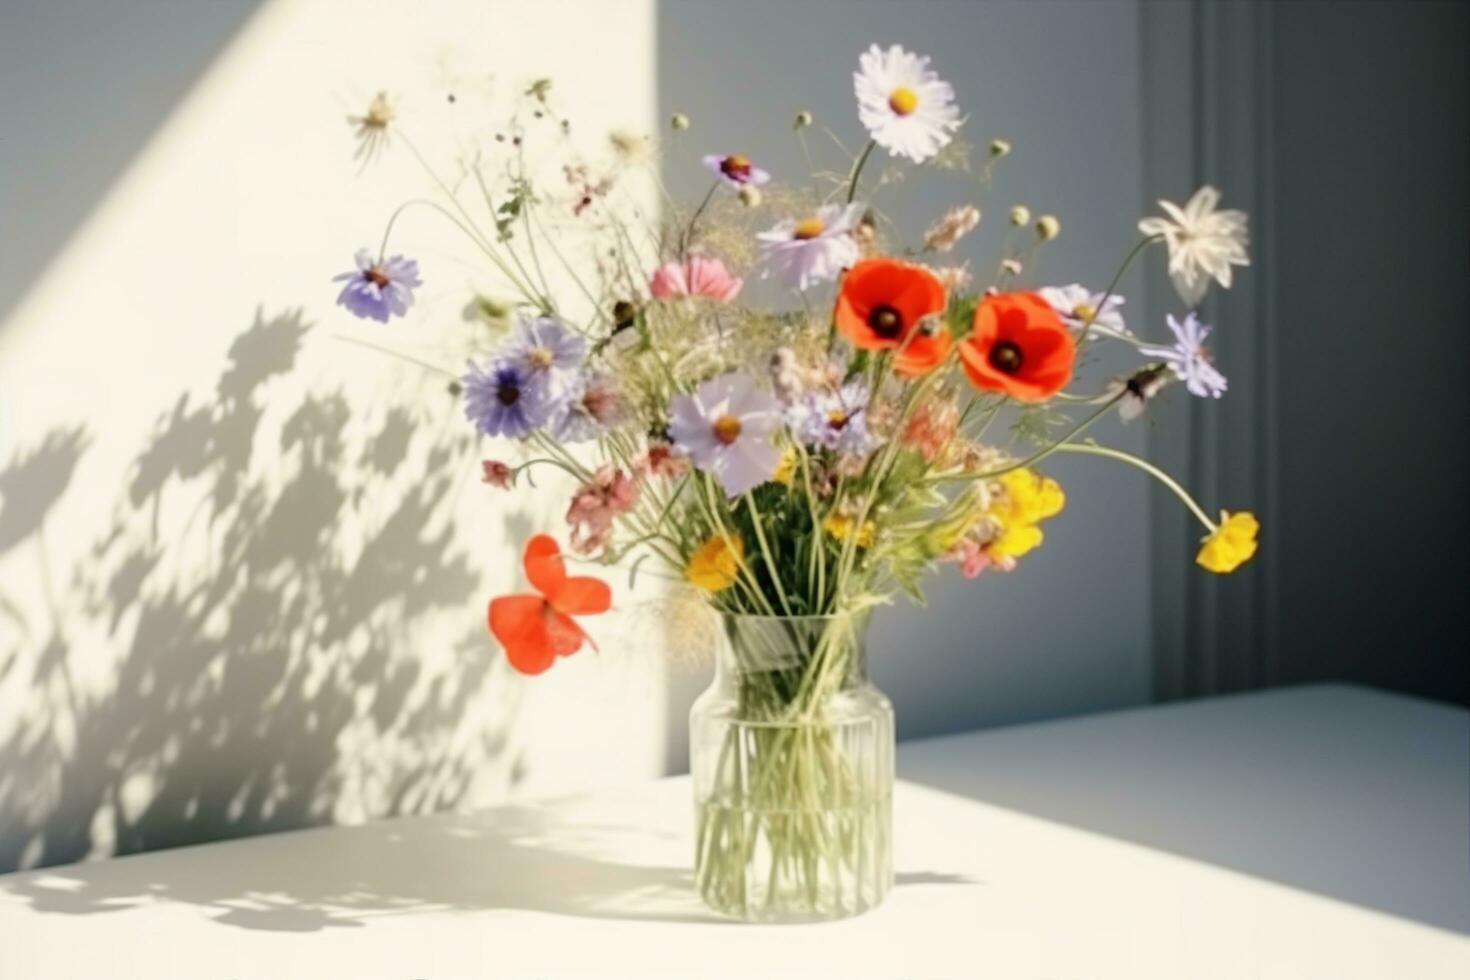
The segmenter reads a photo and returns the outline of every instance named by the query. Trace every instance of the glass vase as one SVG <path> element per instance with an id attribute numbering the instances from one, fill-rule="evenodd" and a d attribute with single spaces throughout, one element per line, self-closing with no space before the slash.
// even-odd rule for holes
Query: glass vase
<path id="1" fill-rule="evenodd" d="M 829 920 L 856 915 L 879 904 L 890 889 L 894 728 L 891 702 L 867 679 L 866 613 L 818 617 L 773 617 L 721 614 L 714 681 L 691 709 L 690 747 L 697 820 L 695 878 L 702 899 L 715 911 L 743 920 L 773 922 Z"/>

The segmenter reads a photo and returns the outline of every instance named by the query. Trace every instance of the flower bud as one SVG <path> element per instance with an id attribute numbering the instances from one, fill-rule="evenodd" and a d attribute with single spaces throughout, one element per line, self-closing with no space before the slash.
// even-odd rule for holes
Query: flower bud
<path id="1" fill-rule="evenodd" d="M 742 204 L 747 207 L 752 208 L 759 206 L 762 201 L 762 195 L 758 188 L 751 184 L 747 184 L 740 187 L 738 193 L 738 197 Z"/>
<path id="2" fill-rule="evenodd" d="M 688 115 L 681 112 L 675 112 L 670 119 L 670 126 L 673 131 L 680 132 L 687 131 L 691 125 L 691 121 Z"/>
<path id="3" fill-rule="evenodd" d="M 1009 220 L 1012 226 L 1017 227 L 1024 227 L 1030 223 L 1031 217 L 1029 209 L 1024 205 L 1015 205 L 1010 209 L 1009 216 Z"/>
<path id="4" fill-rule="evenodd" d="M 1042 240 L 1047 241 L 1054 239 L 1060 234 L 1061 226 L 1059 220 L 1053 215 L 1043 215 L 1037 220 L 1036 229 L 1037 233 Z"/>
<path id="5" fill-rule="evenodd" d="M 802 110 L 797 113 L 794 121 L 793 128 L 798 130 L 813 126 L 814 118 L 811 112 L 806 110 Z"/>
<path id="6" fill-rule="evenodd" d="M 1008 258 L 1002 261 L 1001 266 L 1003 271 L 1012 276 L 1019 276 L 1023 269 L 1022 264 L 1019 260 L 1012 258 Z"/>
<path id="7" fill-rule="evenodd" d="M 1010 154 L 1012 150 L 1011 144 L 1007 141 L 1003 139 L 993 139 L 989 146 L 989 155 L 993 158 L 999 158 L 1004 157 Z"/>

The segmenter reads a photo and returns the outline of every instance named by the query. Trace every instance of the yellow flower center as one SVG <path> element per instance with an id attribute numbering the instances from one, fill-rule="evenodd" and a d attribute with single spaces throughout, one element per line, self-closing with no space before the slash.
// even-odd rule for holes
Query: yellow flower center
<path id="1" fill-rule="evenodd" d="M 720 166 L 721 171 L 728 177 L 742 181 L 750 176 L 753 168 L 751 160 L 743 154 L 731 154 L 722 160 Z"/>
<path id="2" fill-rule="evenodd" d="M 905 87 L 898 87 L 891 92 L 889 99 L 889 107 L 896 114 L 900 116 L 906 116 L 914 112 L 918 105 L 918 95 L 912 89 Z"/>
<path id="3" fill-rule="evenodd" d="M 531 348 L 527 353 L 527 358 L 532 365 L 537 368 L 542 369 L 550 368 L 554 362 L 554 354 L 550 349 L 543 347 Z"/>
<path id="4" fill-rule="evenodd" d="M 812 216 L 799 221 L 792 233 L 795 240 L 808 240 L 813 239 L 821 235 L 824 229 L 824 224 L 819 217 Z"/>
<path id="5" fill-rule="evenodd" d="M 733 444 L 739 437 L 742 431 L 742 422 L 737 418 L 730 415 L 723 415 L 715 421 L 712 427 L 712 432 L 716 440 L 722 444 L 727 445 Z"/>
<path id="6" fill-rule="evenodd" d="M 1073 313 L 1076 318 L 1085 322 L 1093 320 L 1097 314 L 1097 310 L 1089 304 L 1085 303 L 1079 303 L 1073 308 Z"/>
<path id="7" fill-rule="evenodd" d="M 828 412 L 827 419 L 829 427 L 836 429 L 841 429 L 848 423 L 848 415 L 844 410 L 838 409 L 834 409 Z"/>

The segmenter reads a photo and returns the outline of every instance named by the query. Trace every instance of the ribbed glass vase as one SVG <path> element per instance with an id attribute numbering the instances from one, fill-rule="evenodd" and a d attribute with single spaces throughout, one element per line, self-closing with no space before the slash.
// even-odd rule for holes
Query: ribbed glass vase
<path id="1" fill-rule="evenodd" d="M 690 747 L 697 820 L 695 875 L 701 898 L 717 912 L 748 921 L 783 922 L 827 920 L 854 916 L 879 904 L 890 889 L 894 728 L 891 702 L 867 679 L 866 613 L 818 617 L 768 617 L 725 614 L 721 616 L 715 679 L 691 709 Z"/>

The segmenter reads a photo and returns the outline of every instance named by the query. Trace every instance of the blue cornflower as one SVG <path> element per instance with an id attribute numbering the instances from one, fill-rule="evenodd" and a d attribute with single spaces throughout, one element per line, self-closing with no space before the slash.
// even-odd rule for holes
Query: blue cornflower
<path id="1" fill-rule="evenodd" d="M 417 262 L 398 254 L 386 260 L 375 261 L 370 251 L 361 248 L 355 255 L 357 269 L 337 276 L 332 281 L 346 281 L 336 301 L 358 317 L 386 323 L 393 315 L 404 316 L 413 301 L 413 289 L 422 285 Z"/>
<path id="2" fill-rule="evenodd" d="M 548 422 L 556 403 L 544 373 L 527 372 L 516 364 L 506 361 L 497 361 L 484 368 L 471 364 L 463 380 L 466 416 L 486 435 L 523 439 Z"/>

